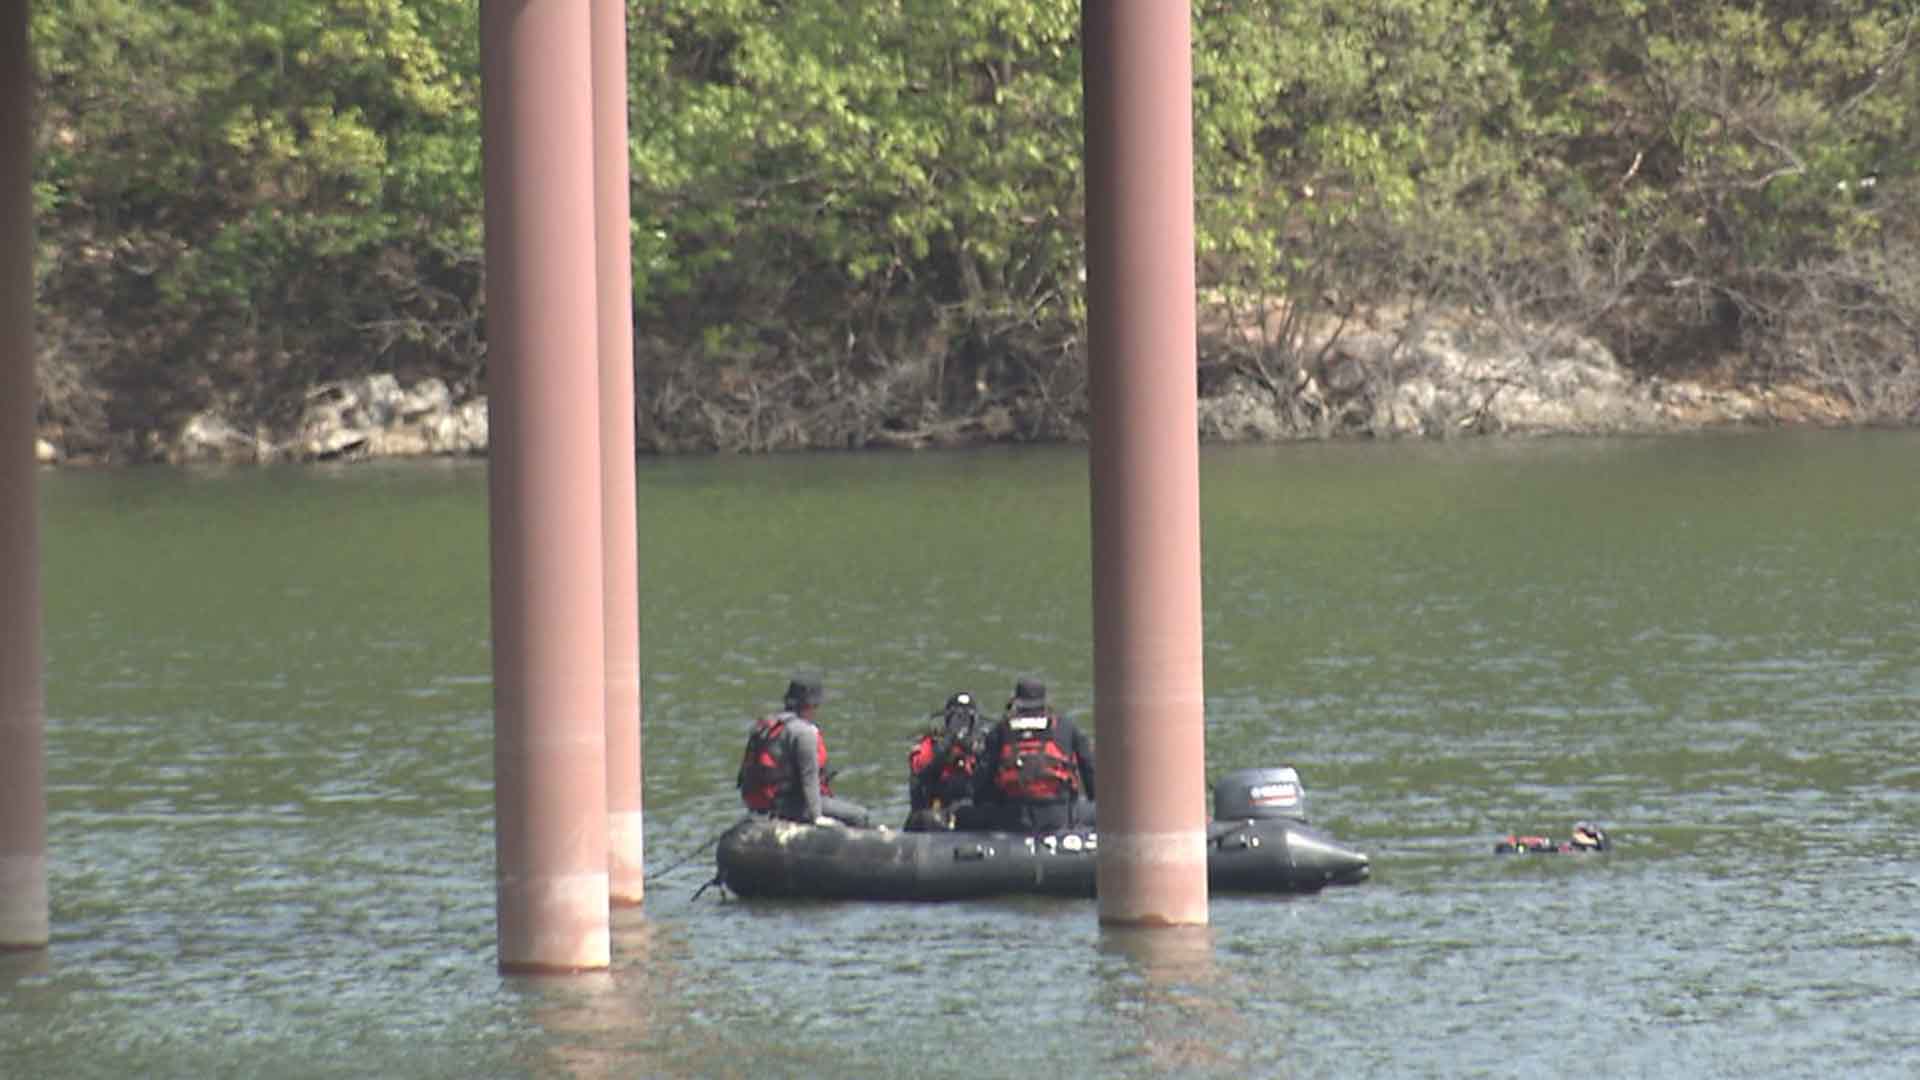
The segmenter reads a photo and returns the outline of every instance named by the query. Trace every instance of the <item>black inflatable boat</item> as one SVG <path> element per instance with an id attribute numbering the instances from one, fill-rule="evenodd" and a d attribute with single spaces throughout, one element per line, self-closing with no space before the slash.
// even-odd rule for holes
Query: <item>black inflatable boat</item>
<path id="1" fill-rule="evenodd" d="M 717 845 L 718 882 L 740 897 L 888 900 L 950 900 L 1021 894 L 1089 897 L 1095 895 L 1098 834 L 1089 828 L 1032 836 L 993 832 L 907 832 L 888 828 L 860 829 L 753 817 L 739 823 L 722 836 Z M 1370 876 L 1369 857 L 1305 823 L 1305 800 L 1294 768 L 1243 769 L 1223 777 L 1214 787 L 1215 817 L 1207 828 L 1208 885 L 1213 893 L 1309 893 L 1331 885 L 1360 883 Z"/>

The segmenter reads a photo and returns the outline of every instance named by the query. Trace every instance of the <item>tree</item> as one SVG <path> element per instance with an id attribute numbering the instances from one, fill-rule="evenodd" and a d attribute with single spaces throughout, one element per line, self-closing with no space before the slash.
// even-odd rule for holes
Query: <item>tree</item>
<path id="1" fill-rule="evenodd" d="M 40 160 L 48 340 L 70 382 L 97 387 L 95 398 L 48 401 L 54 421 L 77 420 L 91 408 L 122 433 L 168 431 L 186 413 L 217 405 L 245 422 L 287 422 L 313 383 L 362 369 L 446 368 L 448 346 L 472 349 L 479 245 L 475 22 L 470 6 L 450 0 L 355 0 L 340 4 L 216 0 L 191 12 L 114 0 L 78 0 L 36 17 L 36 42 L 46 85 Z"/>

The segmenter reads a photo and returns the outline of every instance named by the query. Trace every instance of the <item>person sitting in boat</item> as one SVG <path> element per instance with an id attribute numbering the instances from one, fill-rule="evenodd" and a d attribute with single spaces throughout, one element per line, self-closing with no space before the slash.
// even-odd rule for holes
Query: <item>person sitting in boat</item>
<path id="1" fill-rule="evenodd" d="M 980 724 L 976 700 L 969 692 L 961 691 L 951 695 L 941 712 L 933 715 L 942 723 L 923 732 L 908 754 L 910 813 L 904 828 L 909 831 L 929 831 L 954 828 L 956 809 L 970 804 L 986 733 Z"/>
<path id="2" fill-rule="evenodd" d="M 960 826 L 1028 833 L 1050 832 L 1092 824 L 1095 766 L 1092 744 L 1074 724 L 1049 706 L 1045 684 L 1035 677 L 1020 677 L 1003 719 L 988 733 L 981 755 L 982 768 L 976 774 L 975 801 L 981 814 L 961 815 Z"/>
<path id="3" fill-rule="evenodd" d="M 753 812 L 806 823 L 824 824 L 831 820 L 862 828 L 870 824 L 867 809 L 832 794 L 827 766 L 828 751 L 815 715 L 825 696 L 819 678 L 797 675 L 786 690 L 783 710 L 757 719 L 749 735 L 736 781 L 746 806 Z"/>

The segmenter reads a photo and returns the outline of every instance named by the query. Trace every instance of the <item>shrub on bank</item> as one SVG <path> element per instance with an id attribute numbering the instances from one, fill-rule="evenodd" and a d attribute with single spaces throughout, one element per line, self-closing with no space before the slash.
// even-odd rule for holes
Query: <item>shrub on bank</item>
<path id="1" fill-rule="evenodd" d="M 1464 0 L 1198 0 L 1194 6 L 1196 226 L 1203 303 L 1202 384 L 1254 387 L 1304 431 L 1324 422 L 1300 393 L 1348 334 L 1364 328 L 1416 341 L 1432 321 L 1463 310 L 1517 341 L 1591 336 L 1642 378 L 1710 375 L 1723 386 L 1792 384 L 1845 401 L 1859 418 L 1911 422 L 1919 399 L 1920 256 L 1913 125 L 1920 92 L 1906 15 L 1863 0 L 1817 5 L 1623 0 L 1487 5 Z M 630 9 L 636 346 L 645 441 L 658 448 L 883 445 L 975 438 L 1070 439 L 1085 427 L 1080 65 L 1077 0 L 915 0 L 899 4 L 669 0 Z M 299 429 L 309 387 L 382 373 L 441 380 L 462 400 L 484 389 L 476 5 L 457 0 L 161 6 L 107 1 L 33 9 L 42 86 L 38 175 L 42 424 L 63 445 L 109 458 L 155 457 L 190 418 L 210 411 L 279 442 Z"/>

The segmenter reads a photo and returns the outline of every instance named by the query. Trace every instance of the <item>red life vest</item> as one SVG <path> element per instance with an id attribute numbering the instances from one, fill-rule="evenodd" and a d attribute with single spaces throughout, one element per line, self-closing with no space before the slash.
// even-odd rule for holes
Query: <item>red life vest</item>
<path id="1" fill-rule="evenodd" d="M 909 769 L 910 775 L 916 776 L 934 761 L 937 749 L 936 737 L 932 734 L 924 734 L 909 752 Z"/>
<path id="2" fill-rule="evenodd" d="M 920 783 L 923 772 L 938 761 L 939 767 L 923 791 L 927 798 L 950 804 L 969 798 L 978 758 L 965 739 L 930 732 L 922 736 L 909 753 L 909 776 L 916 784 Z"/>
<path id="3" fill-rule="evenodd" d="M 1019 716 L 1011 717 L 995 763 L 994 783 L 1004 796 L 1013 801 L 1056 802 L 1068 799 L 1080 791 L 1080 783 L 1077 754 L 1059 744 L 1057 716 L 1050 712 L 1043 716 Z"/>
<path id="4" fill-rule="evenodd" d="M 759 718 L 750 733 L 736 780 L 744 802 L 753 811 L 772 811 L 792 784 L 795 774 L 788 743 L 784 737 L 788 720 L 795 718 L 793 713 L 783 712 Z M 823 734 L 817 734 L 816 742 L 821 794 L 832 795 L 826 776 L 827 751 Z"/>
<path id="5" fill-rule="evenodd" d="M 816 726 L 815 731 L 816 735 L 817 769 L 819 777 L 820 791 L 823 796 L 832 796 L 828 766 L 828 753 L 823 732 Z"/>

